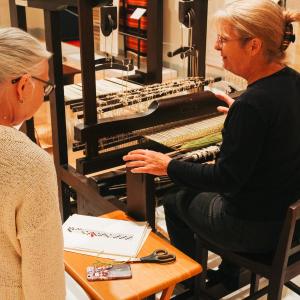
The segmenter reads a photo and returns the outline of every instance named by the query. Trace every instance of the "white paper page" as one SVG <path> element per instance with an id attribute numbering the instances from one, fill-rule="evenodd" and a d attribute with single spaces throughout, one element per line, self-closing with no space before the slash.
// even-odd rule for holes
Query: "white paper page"
<path id="1" fill-rule="evenodd" d="M 146 9 L 144 8 L 136 8 L 132 15 L 130 17 L 131 19 L 135 19 L 138 20 L 143 16 L 146 11 Z"/>
<path id="2" fill-rule="evenodd" d="M 147 231 L 147 225 L 143 222 L 134 222 L 86 216 L 74 214 L 63 224 L 64 244 L 65 249 L 73 249 L 82 251 L 93 252 L 99 254 L 103 254 L 123 256 L 134 257 L 136 256 Z"/>
<path id="3" fill-rule="evenodd" d="M 131 257 L 126 256 L 110 255 L 102 253 L 99 253 L 91 251 L 85 251 L 77 249 L 70 249 L 64 248 L 65 251 L 77 253 L 86 255 L 98 257 L 103 258 L 111 259 L 117 261 L 124 261 L 124 262 L 128 261 Z M 137 255 L 133 257 L 137 257 L 138 254 L 146 240 L 151 232 L 151 228 L 148 228 L 145 235 L 140 247 L 137 252 Z"/>

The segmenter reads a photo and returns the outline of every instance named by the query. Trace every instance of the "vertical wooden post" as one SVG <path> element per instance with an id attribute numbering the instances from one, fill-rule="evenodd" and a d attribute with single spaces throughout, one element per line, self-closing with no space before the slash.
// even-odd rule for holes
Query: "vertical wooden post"
<path id="1" fill-rule="evenodd" d="M 27 31 L 27 29 L 26 12 L 25 7 L 21 6 L 17 6 L 15 3 L 15 0 L 9 0 L 9 7 L 11 23 L 11 26 L 16 27 L 25 30 L 23 31 Z M 23 123 L 20 129 L 23 132 L 34 142 L 36 143 L 35 133 L 34 126 L 34 118 L 31 118 Z"/>
<path id="2" fill-rule="evenodd" d="M 50 80 L 55 83 L 56 87 L 54 92 L 49 96 L 50 102 L 51 119 L 52 133 L 52 137 L 54 160 L 56 167 L 58 178 L 58 188 L 61 213 L 64 221 L 71 213 L 70 206 L 70 198 L 68 189 L 68 185 L 61 180 L 60 170 L 60 166 L 69 164 L 68 163 L 67 144 L 64 97 L 63 86 L 63 78 L 62 57 L 60 33 L 60 23 L 59 12 L 55 11 L 44 10 L 45 37 L 46 41 L 47 50 L 54 54 L 50 60 L 49 59 Z"/>
<path id="3" fill-rule="evenodd" d="M 198 76 L 205 77 L 205 72 L 206 50 L 207 28 L 208 0 L 194 0 L 194 5 L 195 17 L 193 29 L 193 42 L 194 46 L 198 52 Z"/>
<path id="4" fill-rule="evenodd" d="M 155 229 L 155 197 L 154 176 L 146 174 L 134 174 L 127 170 L 126 180 L 127 188 L 127 213 L 135 219 L 142 221 L 147 221 L 154 231 Z"/>
<path id="5" fill-rule="evenodd" d="M 147 84 L 156 83 L 162 83 L 162 55 L 163 33 L 163 0 L 152 0 L 148 1 L 147 14 L 148 19 L 147 42 Z"/>
<path id="6" fill-rule="evenodd" d="M 78 0 L 79 24 L 80 42 L 81 46 L 80 48 L 81 62 L 82 84 L 83 95 L 84 109 L 84 124 L 87 125 L 95 124 L 97 121 L 96 96 L 95 75 L 94 51 L 93 22 L 93 13 L 92 8 L 91 1 L 86 1 Z M 91 139 L 87 142 L 86 151 L 86 158 L 96 157 L 98 154 L 98 140 L 96 137 Z"/>

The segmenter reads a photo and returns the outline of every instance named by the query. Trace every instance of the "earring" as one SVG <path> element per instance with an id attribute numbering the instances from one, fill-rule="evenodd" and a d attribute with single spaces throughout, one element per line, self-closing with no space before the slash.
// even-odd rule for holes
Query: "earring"
<path id="1" fill-rule="evenodd" d="M 18 101 L 19 103 L 23 103 L 24 102 L 23 98 L 19 98 Z"/>

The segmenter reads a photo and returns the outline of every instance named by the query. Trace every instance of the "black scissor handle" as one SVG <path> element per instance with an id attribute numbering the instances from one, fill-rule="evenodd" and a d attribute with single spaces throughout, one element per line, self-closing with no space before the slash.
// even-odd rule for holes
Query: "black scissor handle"
<path id="1" fill-rule="evenodd" d="M 170 263 L 175 261 L 176 260 L 176 256 L 173 254 L 168 254 L 164 255 L 157 257 L 158 261 L 157 262 L 162 264 L 166 263 Z"/>
<path id="2" fill-rule="evenodd" d="M 169 254 L 167 250 L 163 249 L 156 249 L 151 255 L 157 256 L 164 255 L 168 255 Z"/>
<path id="3" fill-rule="evenodd" d="M 176 256 L 173 254 L 169 254 L 168 251 L 167 251 L 163 249 L 157 249 L 151 254 L 147 256 L 140 258 L 140 262 L 144 262 L 163 263 L 168 263 L 172 262 L 176 260 Z"/>

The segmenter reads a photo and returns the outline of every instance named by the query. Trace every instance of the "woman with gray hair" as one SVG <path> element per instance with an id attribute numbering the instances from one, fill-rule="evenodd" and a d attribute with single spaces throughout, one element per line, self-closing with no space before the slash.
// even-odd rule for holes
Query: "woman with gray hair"
<path id="1" fill-rule="evenodd" d="M 0 298 L 8 300 L 25 299 L 33 300 L 48 299 L 65 299 L 64 267 L 63 260 L 63 243 L 58 198 L 57 180 L 53 161 L 49 155 L 34 143 L 25 135 L 13 127 L 31 118 L 43 102 L 44 96 L 48 96 L 54 87 L 48 80 L 48 60 L 51 55 L 37 40 L 27 33 L 17 28 L 0 28 L 0 180 L 0 258 Z"/>
<path id="2" fill-rule="evenodd" d="M 247 80 L 248 86 L 245 92 L 235 101 L 226 95 L 217 95 L 220 99 L 225 101 L 229 107 L 219 107 L 218 110 L 227 114 L 222 133 L 223 140 L 218 159 L 212 164 L 199 164 L 173 160 L 166 155 L 148 150 L 134 150 L 123 158 L 134 173 L 147 173 L 157 175 L 168 175 L 181 189 L 166 197 L 164 205 L 168 230 L 172 243 L 189 255 L 195 258 L 195 248 L 194 233 L 228 250 L 249 253 L 266 253 L 275 249 L 288 206 L 300 198 L 300 74 L 284 64 L 285 51 L 291 42 L 295 41 L 292 22 L 300 20 L 300 14 L 285 11 L 272 0 L 236 0 L 215 15 L 218 32 L 215 49 L 219 51 L 222 57 L 224 68 Z M 223 279 L 226 286 L 233 289 L 237 283 L 238 269 L 223 262 L 217 273 L 209 272 L 209 286 Z"/>

